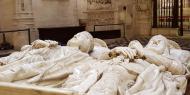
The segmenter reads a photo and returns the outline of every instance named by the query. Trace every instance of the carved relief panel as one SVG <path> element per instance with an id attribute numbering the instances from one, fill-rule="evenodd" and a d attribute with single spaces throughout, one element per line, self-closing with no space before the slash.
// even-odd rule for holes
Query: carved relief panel
<path id="1" fill-rule="evenodd" d="M 91 10 L 104 9 L 111 9 L 112 8 L 112 4 L 111 0 L 87 0 L 87 8 Z"/>
<path id="2" fill-rule="evenodd" d="M 113 22 L 114 16 L 114 15 L 113 11 L 100 11 L 96 12 L 89 12 L 89 22 L 90 20 L 89 24 L 97 24 L 95 25 L 100 24 L 110 24 L 115 22 Z"/>
<path id="3" fill-rule="evenodd" d="M 137 14 L 141 16 L 140 17 L 141 19 L 150 18 L 151 16 L 151 0 L 137 0 L 136 2 L 136 6 Z"/>
<path id="4" fill-rule="evenodd" d="M 114 23 L 114 19 L 115 17 L 114 12 L 115 12 L 112 7 L 112 0 L 87 0 L 87 12 L 84 13 L 87 13 L 88 18 L 87 25 L 87 29 L 88 31 L 92 31 L 93 30 L 93 26 L 96 25 L 108 24 L 112 24 Z"/>

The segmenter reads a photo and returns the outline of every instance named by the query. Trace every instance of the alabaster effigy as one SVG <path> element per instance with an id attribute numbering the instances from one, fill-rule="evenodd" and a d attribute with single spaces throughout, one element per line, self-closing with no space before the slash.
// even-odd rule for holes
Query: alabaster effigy
<path id="1" fill-rule="evenodd" d="M 67 95 L 75 94 L 78 95 L 183 95 L 185 92 L 187 84 L 187 79 L 189 75 L 190 57 L 189 51 L 183 50 L 180 47 L 176 42 L 172 41 L 161 35 L 157 35 L 152 37 L 147 45 L 144 48 L 139 41 L 135 40 L 130 42 L 128 46 L 124 47 L 119 46 L 112 49 L 109 49 L 106 44 L 103 40 L 97 38 L 93 38 L 91 34 L 85 31 L 77 34 L 71 39 L 68 41 L 67 46 L 60 46 L 56 41 L 46 40 L 38 40 L 34 41 L 31 45 L 26 45 L 21 48 L 21 51 L 12 54 L 6 57 L 0 58 L 0 82 L 7 82 L 15 84 L 24 85 L 33 85 L 38 86 L 55 88 L 63 90 L 72 92 L 71 94 L 67 93 Z"/>

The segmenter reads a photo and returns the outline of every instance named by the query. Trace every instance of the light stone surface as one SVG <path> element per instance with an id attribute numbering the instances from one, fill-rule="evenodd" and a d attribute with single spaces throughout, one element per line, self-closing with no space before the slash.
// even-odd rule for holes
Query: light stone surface
<path id="1" fill-rule="evenodd" d="M 87 0 L 29 0 L 25 2 L 27 6 L 26 10 L 31 12 L 32 16 L 30 19 L 15 19 L 15 15 L 18 14 L 27 17 L 27 14 L 24 14 L 16 12 L 16 6 L 15 1 L 20 1 L 18 0 L 1 0 L 0 3 L 0 29 L 11 29 L 31 27 L 34 28 L 32 33 L 32 40 L 34 40 L 38 38 L 38 33 L 36 29 L 36 28 L 43 27 L 56 27 L 75 26 L 79 25 L 79 20 L 84 21 L 84 23 L 93 24 L 95 23 L 88 23 L 88 14 L 85 12 L 89 11 L 87 8 Z M 151 25 L 152 21 L 151 20 L 152 15 L 151 14 L 152 4 L 151 0 L 145 0 L 147 1 L 139 0 L 111 0 L 112 2 L 112 6 L 111 10 L 109 7 L 109 10 L 114 11 L 109 14 L 110 15 L 109 17 L 110 21 L 105 21 L 107 22 L 104 24 L 110 23 L 125 23 L 126 25 L 125 27 L 126 31 L 125 35 L 123 35 L 125 33 L 122 33 L 122 35 L 128 37 L 126 38 L 131 38 L 135 36 L 148 35 L 152 34 L 151 33 Z M 10 37 L 8 37 L 8 41 L 15 45 L 18 44 L 15 42 L 21 42 L 21 44 L 19 44 L 15 47 L 18 49 L 24 44 L 26 44 L 26 42 L 22 43 L 23 39 L 27 40 L 26 34 L 22 34 L 16 33 L 18 34 L 10 34 Z M 106 15 L 100 15 L 100 18 L 104 18 L 108 16 Z M 26 36 L 21 38 L 20 37 L 19 41 L 14 40 L 21 36 Z M 29 1 L 32 1 L 31 5 L 27 5 Z M 126 7 L 126 11 L 122 10 L 125 5 Z M 103 24 L 104 21 L 98 21 L 101 22 L 97 24 Z M 101 29 L 99 30 L 104 29 L 106 28 L 100 28 Z M 31 6 L 31 9 L 28 8 Z M 99 17 L 95 17 L 95 18 L 99 18 Z M 107 29 L 111 29 L 113 28 L 109 28 Z M 104 17 L 101 16 L 106 16 Z M 93 25 L 88 25 L 91 26 Z"/>
<path id="2" fill-rule="evenodd" d="M 19 15 L 19 16 L 17 14 L 17 19 L 15 19 L 16 15 L 16 3 L 15 5 L 16 0 L 1 0 L 0 3 L 1 6 L 0 7 L 0 30 L 11 30 L 27 28 L 29 27 L 34 28 L 31 34 L 32 40 L 34 40 L 38 38 L 38 34 L 35 28 L 44 27 L 57 27 L 72 26 L 76 26 L 78 25 L 77 6 L 76 0 L 29 0 L 32 1 L 32 6 L 31 4 L 32 9 L 30 11 L 33 15 L 34 16 L 30 19 L 26 19 L 24 18 L 28 16 L 27 15 L 17 12 Z M 8 34 L 11 35 L 7 37 L 8 41 L 14 45 L 15 45 L 16 49 L 20 49 L 24 44 L 28 44 L 27 39 L 28 41 L 27 34 L 28 33 L 14 33 L 12 34 Z M 20 18 L 20 15 L 21 16 L 23 17 Z M 2 41 L 0 38 L 0 42 Z M 22 42 L 25 41 L 27 42 Z"/>
<path id="3" fill-rule="evenodd" d="M 96 59 L 91 56 L 86 52 L 80 51 L 80 48 L 75 48 L 67 46 L 59 46 L 57 42 L 49 40 L 41 41 L 43 40 L 36 40 L 30 45 L 23 46 L 22 50 L 14 53 L 6 57 L 0 58 L 0 77 L 0 82 L 9 82 L 18 84 L 51 87 L 65 90 L 69 90 L 74 93 L 92 95 L 135 95 L 145 95 L 149 94 L 162 95 L 183 95 L 185 92 L 187 84 L 186 76 L 190 73 L 184 65 L 190 64 L 189 61 L 190 55 L 189 51 L 185 51 L 181 50 L 178 44 L 173 41 L 169 40 L 163 36 L 158 35 L 151 38 L 149 42 L 145 48 L 136 40 L 131 42 L 128 47 L 117 47 L 111 50 L 109 54 L 112 58 L 106 60 Z M 86 41 L 92 37 L 87 36 L 88 32 L 82 32 L 77 34 L 75 41 L 79 46 L 84 44 L 79 42 L 81 39 Z M 92 52 L 97 52 L 96 50 L 92 49 Z M 89 44 L 93 44 L 93 42 L 88 42 Z M 102 54 L 99 51 L 98 54 Z M 115 53 L 115 56 L 111 55 Z"/>

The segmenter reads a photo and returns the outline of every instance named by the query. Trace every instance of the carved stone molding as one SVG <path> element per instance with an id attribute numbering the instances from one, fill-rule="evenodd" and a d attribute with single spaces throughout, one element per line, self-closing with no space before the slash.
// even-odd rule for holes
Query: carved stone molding
<path id="1" fill-rule="evenodd" d="M 87 6 L 88 10 L 96 10 L 99 9 L 97 10 L 104 9 L 111 9 L 112 7 L 112 0 L 87 0 Z"/>

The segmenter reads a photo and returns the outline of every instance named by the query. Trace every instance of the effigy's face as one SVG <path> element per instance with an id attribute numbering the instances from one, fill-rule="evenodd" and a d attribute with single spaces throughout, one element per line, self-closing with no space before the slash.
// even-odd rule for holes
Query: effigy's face
<path id="1" fill-rule="evenodd" d="M 166 48 L 167 46 L 167 40 L 164 36 L 160 35 L 159 35 L 152 37 L 149 42 L 146 46 L 145 48 L 146 48 L 155 52 L 159 54 L 162 54 Z"/>
<path id="2" fill-rule="evenodd" d="M 89 39 L 87 37 L 86 35 L 82 33 L 77 33 L 79 34 L 74 35 L 73 39 L 77 41 L 82 43 L 83 42 Z"/>
<path id="3" fill-rule="evenodd" d="M 74 36 L 73 38 L 68 41 L 67 45 L 73 47 L 75 47 L 79 49 L 83 52 L 87 52 L 91 51 L 93 43 L 93 38 L 89 33 L 85 32 L 81 32 L 75 35 Z"/>
<path id="4" fill-rule="evenodd" d="M 78 39 L 74 37 L 68 41 L 67 46 L 78 48 L 79 48 L 79 40 L 76 40 Z"/>
<path id="5" fill-rule="evenodd" d="M 84 42 L 86 39 L 86 37 L 80 33 L 75 35 L 74 36 L 74 37 L 68 41 L 67 45 L 73 47 L 80 49 L 80 47 L 83 41 Z"/>

